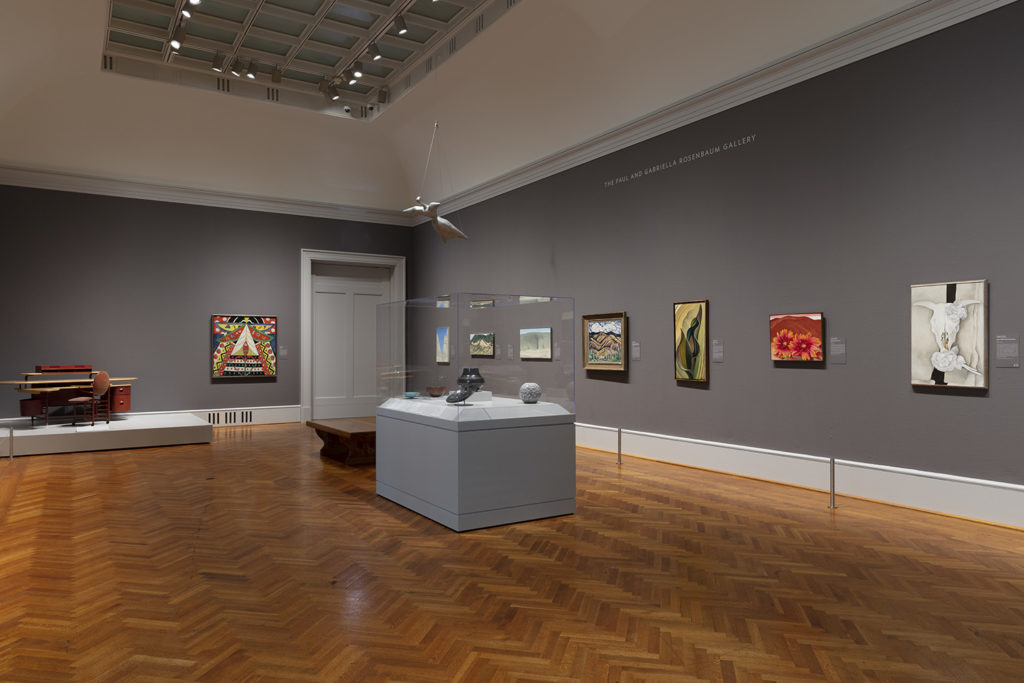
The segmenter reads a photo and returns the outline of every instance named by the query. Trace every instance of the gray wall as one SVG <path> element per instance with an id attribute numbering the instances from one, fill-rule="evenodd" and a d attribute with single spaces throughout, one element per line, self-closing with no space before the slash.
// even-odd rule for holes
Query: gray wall
<path id="1" fill-rule="evenodd" d="M 448 216 L 471 238 L 443 245 L 426 225 L 416 229 L 411 297 L 454 291 L 522 292 L 576 297 L 576 315 L 626 310 L 632 339 L 642 342 L 643 360 L 631 364 L 626 382 L 581 371 L 577 353 L 576 401 L 578 421 L 1019 483 L 1024 483 L 1024 460 L 1020 452 L 1024 370 L 992 368 L 987 394 L 912 391 L 909 374 L 909 286 L 914 283 L 986 278 L 990 281 L 990 358 L 996 334 L 1024 334 L 1024 251 L 1022 178 L 1024 101 L 1023 3 L 1015 3 L 972 20 Z M 814 368 L 776 367 L 769 361 L 767 316 L 771 313 L 824 311 L 828 334 L 847 338 L 849 362 Z M 672 302 L 709 298 L 710 336 L 725 343 L 725 364 L 711 364 L 708 388 L 677 384 L 673 378 Z M 751 134 L 755 141 L 608 188 L 606 181 Z"/>
<path id="2" fill-rule="evenodd" d="M 0 318 L 4 328 L 0 378 L 11 379 L 41 363 L 87 363 L 120 376 L 138 376 L 132 392 L 132 410 L 141 411 L 292 405 L 300 402 L 300 252 L 301 248 L 407 255 L 412 242 L 409 228 L 177 204 L 0 186 L 3 221 Z M 280 358 L 277 380 L 212 380 L 210 376 L 210 316 L 215 313 L 253 313 L 279 316 L 279 352 L 287 346 L 288 358 Z M 18 415 L 18 394 L 9 387 L 0 392 L 0 416 Z"/>

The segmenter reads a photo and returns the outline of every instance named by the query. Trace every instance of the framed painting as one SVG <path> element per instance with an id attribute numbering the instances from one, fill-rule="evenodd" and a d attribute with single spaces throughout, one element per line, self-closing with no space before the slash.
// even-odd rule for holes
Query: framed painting
<path id="1" fill-rule="evenodd" d="M 495 358 L 495 334 L 491 332 L 483 333 L 470 333 L 470 356 L 473 358 Z"/>
<path id="2" fill-rule="evenodd" d="M 552 360 L 552 328 L 546 327 L 544 328 L 528 328 L 520 329 L 520 360 Z"/>
<path id="3" fill-rule="evenodd" d="M 674 319 L 675 377 L 676 381 L 701 382 L 708 382 L 708 324 L 709 304 L 707 300 L 674 303 Z"/>
<path id="4" fill-rule="evenodd" d="M 583 370 L 593 370 L 626 371 L 627 318 L 625 312 L 617 313 L 590 315 L 582 315 Z"/>
<path id="5" fill-rule="evenodd" d="M 988 389 L 987 323 L 987 279 L 915 285 L 911 285 L 911 384 L 919 386 Z"/>
<path id="6" fill-rule="evenodd" d="M 235 377 L 275 377 L 277 373 L 277 316 L 251 315 L 212 315 L 212 378 Z"/>
<path id="7" fill-rule="evenodd" d="M 822 362 L 824 358 L 823 331 L 823 313 L 774 314 L 770 315 L 770 344 L 771 360 L 776 361 L 805 362 Z"/>
<path id="8" fill-rule="evenodd" d="M 435 339 L 436 363 L 441 364 L 446 364 L 450 362 L 450 346 L 449 342 L 450 332 L 450 327 L 436 327 Z"/>

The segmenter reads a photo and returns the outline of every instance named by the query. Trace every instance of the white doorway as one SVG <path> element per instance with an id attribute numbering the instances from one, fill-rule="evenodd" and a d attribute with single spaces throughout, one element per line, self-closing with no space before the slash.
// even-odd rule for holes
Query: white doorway
<path id="1" fill-rule="evenodd" d="M 374 415 L 376 406 L 377 374 L 376 312 L 378 304 L 405 298 L 404 281 L 404 257 L 302 250 L 302 343 L 301 420 Z"/>

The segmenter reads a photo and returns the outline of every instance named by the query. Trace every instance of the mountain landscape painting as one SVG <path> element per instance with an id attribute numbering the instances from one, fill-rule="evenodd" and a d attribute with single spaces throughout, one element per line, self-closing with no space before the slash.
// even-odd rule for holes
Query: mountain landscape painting
<path id="1" fill-rule="evenodd" d="M 492 332 L 485 333 L 471 333 L 470 338 L 470 354 L 472 358 L 495 358 L 495 334 Z"/>
<path id="2" fill-rule="evenodd" d="M 618 370 L 625 370 L 626 318 L 624 313 L 583 316 L 583 369 Z"/>

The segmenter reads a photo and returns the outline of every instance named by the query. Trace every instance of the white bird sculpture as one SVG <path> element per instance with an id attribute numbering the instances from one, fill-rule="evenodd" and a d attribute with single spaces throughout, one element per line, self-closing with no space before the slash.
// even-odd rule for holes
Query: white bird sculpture
<path id="1" fill-rule="evenodd" d="M 415 215 L 431 218 L 430 219 L 434 229 L 441 237 L 444 244 L 450 239 L 456 238 L 461 239 L 469 239 L 466 235 L 445 218 L 438 216 L 437 211 L 439 204 L 438 202 L 426 202 L 422 201 L 421 197 L 417 196 L 415 205 L 404 209 L 404 212 L 409 212 Z"/>

